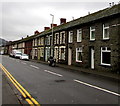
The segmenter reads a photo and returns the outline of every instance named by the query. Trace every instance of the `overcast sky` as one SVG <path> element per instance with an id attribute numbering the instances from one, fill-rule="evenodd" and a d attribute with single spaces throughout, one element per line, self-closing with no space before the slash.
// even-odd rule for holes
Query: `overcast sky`
<path id="1" fill-rule="evenodd" d="M 67 20 L 67 22 L 72 20 L 72 18 L 73 16 L 75 20 L 76 19 L 82 16 L 84 16 L 88 14 L 88 12 L 92 13 L 108 7 L 109 7 L 109 3 L 107 2 L 94 2 L 96 1 L 90 2 L 82 2 L 74 0 L 64 2 L 63 0 L 55 2 L 56 1 L 49 2 L 45 0 L 40 2 L 34 0 L 34 2 L 14 2 L 16 1 L 8 2 L 0 2 L 0 24 L 1 22 L 0 27 L 2 29 L 0 32 L 0 37 L 4 38 L 4 39 L 13 41 L 16 40 L 23 38 L 21 37 L 25 37 L 28 35 L 30 36 L 34 34 L 34 31 L 39 30 L 37 31 L 42 32 L 44 29 L 44 27 L 50 27 L 50 25 L 52 21 L 52 16 L 49 15 L 52 14 L 54 15 L 54 23 L 59 25 L 60 23 L 60 18 L 66 18 Z"/>

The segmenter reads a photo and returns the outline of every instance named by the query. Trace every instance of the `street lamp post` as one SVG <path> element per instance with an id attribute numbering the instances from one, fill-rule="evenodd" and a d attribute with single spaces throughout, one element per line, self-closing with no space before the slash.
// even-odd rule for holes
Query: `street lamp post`
<path id="1" fill-rule="evenodd" d="M 53 44 L 54 44 L 53 40 L 54 42 L 53 31 L 53 27 L 54 19 L 54 15 L 52 14 L 49 15 L 52 16 L 52 38 L 51 51 L 51 55 L 53 56 L 55 55 L 53 55 L 54 51 L 53 48 L 54 50 Z"/>

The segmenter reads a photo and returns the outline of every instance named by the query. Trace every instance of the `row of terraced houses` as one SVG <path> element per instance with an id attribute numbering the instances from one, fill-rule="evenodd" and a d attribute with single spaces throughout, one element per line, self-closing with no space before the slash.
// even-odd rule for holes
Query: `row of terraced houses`
<path id="1" fill-rule="evenodd" d="M 47 27 L 46 26 L 44 31 L 40 33 L 37 31 L 35 31 L 35 34 L 31 36 L 27 36 L 27 37 L 16 41 L 10 42 L 7 45 L 3 46 L 5 53 L 9 54 L 13 49 L 17 49 L 21 50 L 21 52 L 28 54 L 31 59 L 34 59 L 47 62 L 50 55 L 54 56 L 56 58 L 56 62 L 59 64 L 63 64 L 76 66 L 80 68 L 86 68 L 100 71 L 101 70 L 108 71 L 112 71 L 116 72 L 119 71 L 120 61 L 120 4 L 107 8 L 80 18 L 74 20 L 66 23 L 66 19 L 62 18 L 61 17 L 60 24 L 60 25 L 53 24 L 53 31 L 52 33 L 52 28 Z"/>

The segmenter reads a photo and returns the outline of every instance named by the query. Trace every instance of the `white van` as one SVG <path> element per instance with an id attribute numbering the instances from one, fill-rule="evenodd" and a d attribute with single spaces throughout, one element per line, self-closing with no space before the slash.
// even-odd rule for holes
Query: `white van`
<path id="1" fill-rule="evenodd" d="M 22 53 L 18 50 L 12 50 L 12 52 L 10 54 L 11 57 L 20 58 L 20 57 Z"/>

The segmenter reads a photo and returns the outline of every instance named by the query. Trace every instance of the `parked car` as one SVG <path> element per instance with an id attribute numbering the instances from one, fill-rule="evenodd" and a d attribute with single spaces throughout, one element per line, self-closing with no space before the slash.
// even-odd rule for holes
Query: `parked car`
<path id="1" fill-rule="evenodd" d="M 21 60 L 29 60 L 29 56 L 26 54 L 22 54 L 20 57 Z"/>
<path id="2" fill-rule="evenodd" d="M 0 51 L 0 55 L 3 55 L 4 53 L 4 51 Z"/>
<path id="3" fill-rule="evenodd" d="M 15 53 L 14 57 L 17 58 L 19 58 L 20 60 L 20 58 L 22 54 L 23 53 Z"/>

